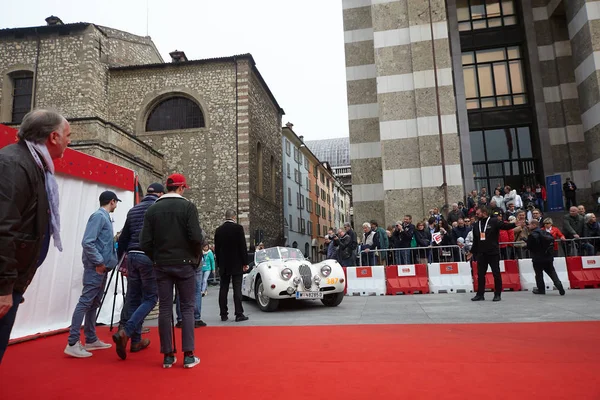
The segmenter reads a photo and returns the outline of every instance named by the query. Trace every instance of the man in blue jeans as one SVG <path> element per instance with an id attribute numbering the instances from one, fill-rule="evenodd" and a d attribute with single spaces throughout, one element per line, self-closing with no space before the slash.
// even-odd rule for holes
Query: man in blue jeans
<path id="1" fill-rule="evenodd" d="M 118 262 L 114 239 L 114 233 L 110 215 L 117 207 L 117 202 L 121 201 L 113 191 L 105 191 L 99 196 L 100 208 L 90 216 L 86 228 L 82 242 L 83 252 L 82 259 L 84 268 L 83 279 L 83 290 L 73 314 L 68 343 L 64 351 L 65 354 L 78 358 L 85 358 L 93 356 L 89 351 L 109 348 L 113 345 L 102 342 L 97 336 L 95 327 L 97 310 L 100 305 L 107 279 L 107 272 L 111 269 L 115 268 Z M 84 331 L 86 342 L 84 347 L 80 341 L 80 329 L 85 317 Z"/>
<path id="2" fill-rule="evenodd" d="M 126 359 L 126 350 L 127 342 L 131 337 L 131 344 L 130 351 L 133 353 L 141 351 L 149 346 L 150 340 L 141 338 L 142 323 L 146 317 L 155 306 L 158 300 L 158 289 L 152 261 L 140 248 L 139 237 L 143 226 L 144 216 L 148 208 L 156 202 L 164 193 L 164 186 L 159 183 L 153 183 L 147 188 L 146 195 L 139 204 L 133 207 L 128 213 L 126 221 L 118 242 L 118 259 L 127 251 L 127 277 L 128 285 L 125 308 L 127 310 L 126 321 L 113 336 L 113 341 L 115 342 L 117 355 L 122 359 Z"/>
<path id="3" fill-rule="evenodd" d="M 200 262 L 200 267 L 198 267 L 195 272 L 195 288 L 196 292 L 195 296 L 194 317 L 194 328 L 204 327 L 208 325 L 201 319 L 202 301 L 202 282 L 203 278 L 202 265 L 204 263 Z M 177 322 L 175 326 L 178 328 L 182 328 L 182 316 L 179 298 L 177 295 L 176 306 Z"/>

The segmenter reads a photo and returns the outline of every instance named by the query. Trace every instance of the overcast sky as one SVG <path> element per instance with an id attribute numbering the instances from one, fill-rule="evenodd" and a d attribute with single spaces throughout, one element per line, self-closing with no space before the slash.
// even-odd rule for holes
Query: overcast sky
<path id="1" fill-rule="evenodd" d="M 283 123 L 292 122 L 296 133 L 310 140 L 348 136 L 348 130 L 341 0 L 147 0 L 105 0 L 101 1 L 47 0 L 9 0 L 4 3 L 0 15 L 0 28 L 8 28 L 45 25 L 45 18 L 51 15 L 59 16 L 64 23 L 88 22 L 123 30 L 140 35 L 147 35 L 147 3 L 149 7 L 148 32 L 165 60 L 170 61 L 168 53 L 176 49 L 185 51 L 188 59 L 219 57 L 245 53 L 252 53 L 260 71 L 285 113 Z"/>

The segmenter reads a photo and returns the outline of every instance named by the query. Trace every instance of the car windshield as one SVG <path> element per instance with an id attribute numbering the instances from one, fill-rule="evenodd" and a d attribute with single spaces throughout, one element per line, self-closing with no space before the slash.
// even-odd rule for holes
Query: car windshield
<path id="1" fill-rule="evenodd" d="M 294 248 L 276 247 L 256 251 L 255 256 L 255 263 L 257 264 L 261 262 L 278 259 L 285 260 L 291 259 L 304 260 L 305 258 L 303 254 L 299 249 Z"/>

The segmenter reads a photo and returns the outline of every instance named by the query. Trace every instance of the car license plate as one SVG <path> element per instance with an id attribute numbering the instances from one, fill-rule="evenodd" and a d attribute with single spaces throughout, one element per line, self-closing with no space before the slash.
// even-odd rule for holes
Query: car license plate
<path id="1" fill-rule="evenodd" d="M 323 293 L 321 292 L 296 292 L 296 299 L 323 299 Z"/>

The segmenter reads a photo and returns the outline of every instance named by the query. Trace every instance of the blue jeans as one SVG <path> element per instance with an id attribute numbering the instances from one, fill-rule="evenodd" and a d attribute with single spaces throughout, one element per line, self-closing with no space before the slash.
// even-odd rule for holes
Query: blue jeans
<path id="1" fill-rule="evenodd" d="M 129 319 L 125 324 L 124 329 L 127 336 L 131 337 L 132 343 L 139 343 L 141 340 L 141 330 L 143 321 L 155 306 L 158 300 L 158 290 L 152 262 L 145 254 L 139 253 L 129 253 L 127 257 L 127 266 L 128 292 L 126 298 L 127 305 L 126 306 L 130 313 Z"/>
<path id="2" fill-rule="evenodd" d="M 543 213 L 545 211 L 544 208 L 544 202 L 542 198 L 536 198 L 536 204 L 539 210 Z"/>
<path id="3" fill-rule="evenodd" d="M 207 271 L 202 271 L 201 286 L 201 292 L 205 292 L 207 289 L 208 284 L 208 280 L 211 274 L 211 271 L 209 270 Z"/>
<path id="4" fill-rule="evenodd" d="M 194 319 L 196 321 L 201 321 L 202 297 L 202 293 L 201 289 L 203 280 L 201 268 L 198 268 L 195 272 L 195 289 L 196 291 L 195 296 Z M 182 321 L 182 315 L 181 311 L 180 306 L 179 296 L 177 296 L 176 307 L 177 319 L 178 323 Z"/>
<path id="5" fill-rule="evenodd" d="M 411 263 L 411 253 L 410 249 L 406 249 L 408 250 L 396 250 L 395 252 L 395 256 L 397 264 L 398 265 L 410 265 Z"/>
<path id="6" fill-rule="evenodd" d="M 12 299 L 13 303 L 12 307 L 9 311 L 4 317 L 0 318 L 0 365 L 6 349 L 10 338 L 10 334 L 16 318 L 18 308 L 21 301 L 23 297 L 22 293 L 12 291 Z"/>
<path id="7" fill-rule="evenodd" d="M 85 266 L 83 277 L 83 290 L 73 314 L 68 341 L 69 345 L 73 345 L 80 340 L 80 332 L 81 326 L 85 318 L 84 329 L 85 339 L 86 343 L 92 343 L 98 340 L 95 327 L 97 310 L 100 305 L 103 293 L 106 285 L 108 273 L 100 274 L 96 272 L 95 267 L 91 267 Z"/>

